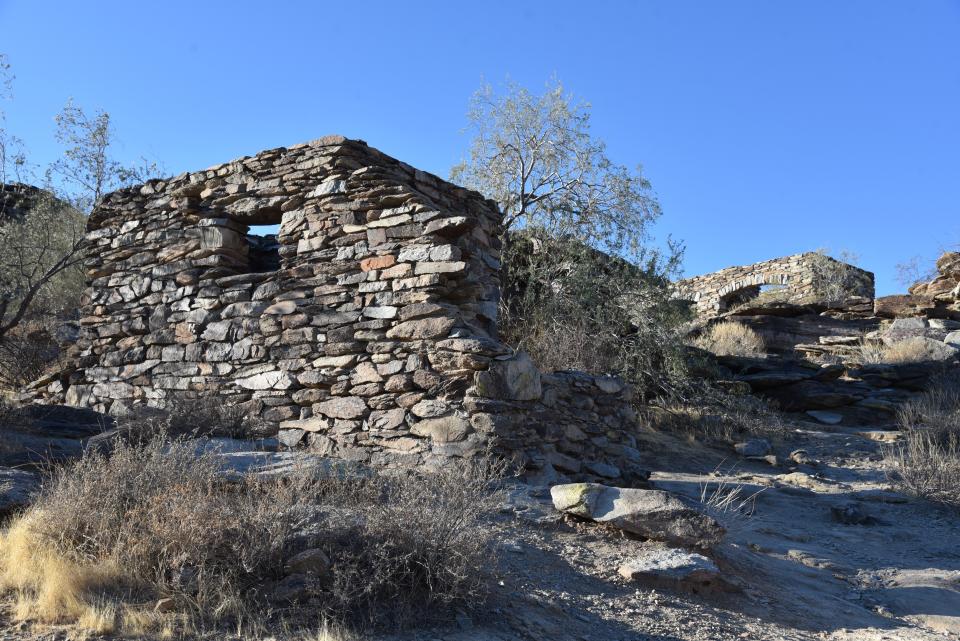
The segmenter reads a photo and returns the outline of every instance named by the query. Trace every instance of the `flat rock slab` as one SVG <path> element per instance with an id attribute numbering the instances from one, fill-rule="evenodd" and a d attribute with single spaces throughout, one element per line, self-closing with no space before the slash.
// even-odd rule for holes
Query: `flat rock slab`
<path id="1" fill-rule="evenodd" d="M 688 500 L 664 491 L 610 487 L 595 483 L 576 483 L 552 486 L 551 493 L 554 507 L 561 512 L 607 524 L 643 537 L 676 545 L 700 548 L 709 548 L 720 542 L 725 533 L 724 529 L 716 520 L 699 510 Z"/>
<path id="2" fill-rule="evenodd" d="M 671 589 L 698 593 L 730 588 L 729 584 L 721 579 L 719 569 L 711 559 L 700 554 L 669 548 L 660 548 L 647 551 L 620 566 L 617 572 L 624 578 L 645 587 L 656 589 Z"/>
<path id="3" fill-rule="evenodd" d="M 22 470 L 0 467 L 0 515 L 5 515 L 15 510 L 21 509 L 29 505 L 33 497 L 40 487 L 40 480 L 38 476 L 32 473 Z"/>

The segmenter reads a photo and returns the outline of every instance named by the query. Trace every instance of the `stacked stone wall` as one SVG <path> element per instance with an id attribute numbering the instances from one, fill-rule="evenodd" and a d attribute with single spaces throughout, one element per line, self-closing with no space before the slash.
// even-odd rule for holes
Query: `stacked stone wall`
<path id="1" fill-rule="evenodd" d="M 216 396 L 228 404 L 244 403 L 249 415 L 276 427 L 286 445 L 308 444 L 329 455 L 384 464 L 420 464 L 438 456 L 466 455 L 491 446 L 506 448 L 530 469 L 560 469 L 587 477 L 626 474 L 637 457 L 630 436 L 634 423 L 628 388 L 613 380 L 566 373 L 542 377 L 525 355 L 516 354 L 496 339 L 496 314 L 499 301 L 499 211 L 493 202 L 391 158 L 360 142 L 332 136 L 311 143 L 273 150 L 167 180 L 157 180 L 109 194 L 88 220 L 88 283 L 81 310 L 81 333 L 69 370 L 34 383 L 27 396 L 42 402 L 63 402 L 121 416 L 142 404 L 162 406 L 177 396 Z M 279 224 L 276 241 L 249 236 L 249 225 Z"/>
<path id="2" fill-rule="evenodd" d="M 728 310 L 732 301 L 737 300 L 738 294 L 754 296 L 766 285 L 782 287 L 785 293 L 784 301 L 802 304 L 820 301 L 821 296 L 819 279 L 825 265 L 845 270 L 850 276 L 850 296 L 858 296 L 870 300 L 874 299 L 874 275 L 869 272 L 814 252 L 809 252 L 760 262 L 751 265 L 730 267 L 719 271 L 686 279 L 677 283 L 678 297 L 693 302 L 696 313 L 702 317 L 716 316 Z"/>

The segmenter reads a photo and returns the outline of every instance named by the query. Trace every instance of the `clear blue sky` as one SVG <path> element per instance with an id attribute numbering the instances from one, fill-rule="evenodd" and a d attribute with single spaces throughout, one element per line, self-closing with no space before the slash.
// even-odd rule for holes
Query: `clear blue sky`
<path id="1" fill-rule="evenodd" d="M 687 242 L 686 271 L 689 275 L 820 247 L 857 252 L 863 266 L 877 272 L 879 293 L 895 293 L 894 265 L 916 255 L 933 257 L 941 247 L 960 243 L 960 0 L 914 0 L 553 2 L 160 2 L 45 2 L 41 0 L 0 0 L 0 51 L 8 54 L 17 76 L 15 102 L 6 105 L 10 128 L 26 139 L 35 161 L 48 161 L 55 153 L 52 118 L 70 95 L 87 108 L 101 107 L 113 114 L 123 157 L 144 154 L 162 161 L 169 173 L 197 169 L 261 150 L 336 133 L 359 138 L 411 164 L 444 176 L 468 146 L 462 131 L 468 98 L 484 78 L 495 83 L 509 77 L 537 89 L 554 73 L 576 94 L 593 103 L 593 132 L 607 141 L 614 161 L 630 165 L 642 162 L 664 208 L 660 230 Z"/>

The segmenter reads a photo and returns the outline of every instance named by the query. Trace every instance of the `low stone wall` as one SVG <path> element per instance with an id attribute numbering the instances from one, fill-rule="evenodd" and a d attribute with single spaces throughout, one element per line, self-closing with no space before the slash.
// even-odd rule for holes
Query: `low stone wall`
<path id="1" fill-rule="evenodd" d="M 784 287 L 784 302 L 804 304 L 818 301 L 821 297 L 821 286 L 818 281 L 822 279 L 825 271 L 844 270 L 848 275 L 849 295 L 873 300 L 874 294 L 874 277 L 872 273 L 815 252 L 809 252 L 760 262 L 752 265 L 729 267 L 719 271 L 682 280 L 676 284 L 678 298 L 690 300 L 699 316 L 708 318 L 719 315 L 728 310 L 732 303 L 756 296 L 762 286 L 769 285 Z"/>
<path id="2" fill-rule="evenodd" d="M 358 141 L 330 137 L 111 193 L 89 218 L 85 267 L 89 281 L 81 309 L 80 332 L 70 369 L 35 383 L 26 395 L 34 401 L 70 404 L 121 416 L 139 404 L 162 406 L 174 397 L 215 395 L 232 404 L 244 403 L 250 416 L 275 426 L 284 444 L 307 443 L 336 457 L 387 464 L 424 464 L 432 458 L 470 454 L 495 444 L 534 470 L 555 467 L 586 476 L 620 475 L 635 454 L 627 434 L 633 427 L 628 391 L 611 380 L 568 374 L 542 377 L 525 355 L 516 354 L 497 340 L 496 318 L 499 295 L 499 212 L 493 202 L 400 162 Z M 250 235 L 249 225 L 279 224 L 277 238 Z"/>

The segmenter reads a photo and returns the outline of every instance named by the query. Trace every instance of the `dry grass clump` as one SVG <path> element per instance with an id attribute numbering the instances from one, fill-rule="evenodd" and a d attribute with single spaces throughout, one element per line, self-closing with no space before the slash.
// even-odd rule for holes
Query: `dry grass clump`
<path id="1" fill-rule="evenodd" d="M 886 457 L 894 482 L 904 491 L 915 496 L 937 502 L 960 507 L 960 374 L 955 373 L 944 377 L 919 399 L 906 405 L 900 412 L 901 429 L 905 437 L 903 442 L 887 450 Z"/>
<path id="2" fill-rule="evenodd" d="M 714 439 L 724 442 L 733 442 L 747 437 L 778 438 L 783 436 L 787 429 L 782 414 L 763 399 L 749 394 L 739 395 L 717 389 L 709 389 L 697 398 L 661 405 L 655 415 L 647 415 L 651 424 L 663 430 L 682 433 L 694 438 Z"/>
<path id="3" fill-rule="evenodd" d="M 482 598 L 487 582 L 491 531 L 483 524 L 501 500 L 489 485 L 500 469 L 490 462 L 466 462 L 433 475 L 356 477 L 335 472 L 324 478 L 305 467 L 284 479 L 245 478 L 239 483 L 226 481 L 213 455 L 199 453 L 189 444 L 157 438 L 142 444 L 120 443 L 112 454 L 89 453 L 73 466 L 55 474 L 32 507 L 10 525 L 0 538 L 0 587 L 17 595 L 16 616 L 22 620 L 75 623 L 89 630 L 135 633 L 225 625 L 252 627 L 276 623 L 271 612 L 308 613 L 312 623 L 321 615 L 357 626 L 400 621 L 455 603 L 469 603 Z M 329 567 L 317 575 L 285 577 L 284 564 L 297 553 L 320 549 L 329 560 Z M 153 612 L 155 602 L 168 597 L 170 612 Z M 291 583 L 301 587 L 281 597 L 278 588 Z"/>
<path id="4" fill-rule="evenodd" d="M 926 362 L 931 360 L 928 342 L 922 337 L 909 337 L 891 344 L 886 344 L 875 342 L 862 342 L 856 349 L 855 353 L 856 359 L 863 363 L 878 364 L 901 364 Z"/>
<path id="5" fill-rule="evenodd" d="M 349 480 L 326 501 L 339 516 L 360 503 L 359 517 L 351 523 L 343 523 L 327 531 L 318 543 L 334 561 L 331 600 L 325 604 L 327 617 L 342 619 L 344 613 L 373 620 L 386 613 L 393 623 L 409 621 L 437 608 L 483 602 L 490 573 L 495 564 L 490 545 L 493 533 L 486 521 L 501 505 L 504 496 L 498 491 L 490 491 L 491 480 L 501 478 L 505 469 L 504 464 L 487 457 L 457 462 L 430 473 L 371 477 L 359 485 Z"/>
<path id="6" fill-rule="evenodd" d="M 0 543 L 3 585 L 20 592 L 20 617 L 44 620 L 77 620 L 101 600 L 137 601 L 161 595 L 178 595 L 183 605 L 216 619 L 243 615 L 245 593 L 282 562 L 286 544 L 299 519 L 294 509 L 298 500 L 295 485 L 249 479 L 240 487 L 224 483 L 214 457 L 195 454 L 193 447 L 156 438 L 142 446 L 120 443 L 111 455 L 91 452 L 70 468 L 55 474 L 44 488 L 35 505 L 7 531 Z"/>
<path id="7" fill-rule="evenodd" d="M 704 334 L 697 338 L 695 345 L 716 355 L 731 356 L 759 356 L 765 352 L 765 346 L 761 337 L 752 329 L 740 323 L 732 321 L 724 321 L 711 326 Z"/>
<path id="8" fill-rule="evenodd" d="M 204 396 L 196 397 L 177 395 L 166 399 L 163 408 L 142 405 L 134 406 L 129 413 L 117 418 L 117 426 L 124 435 L 136 441 L 149 440 L 163 434 L 175 436 L 197 437 L 206 436 L 225 436 L 239 438 L 261 435 L 268 427 L 251 415 L 246 405 L 231 403 L 222 396 Z"/>

